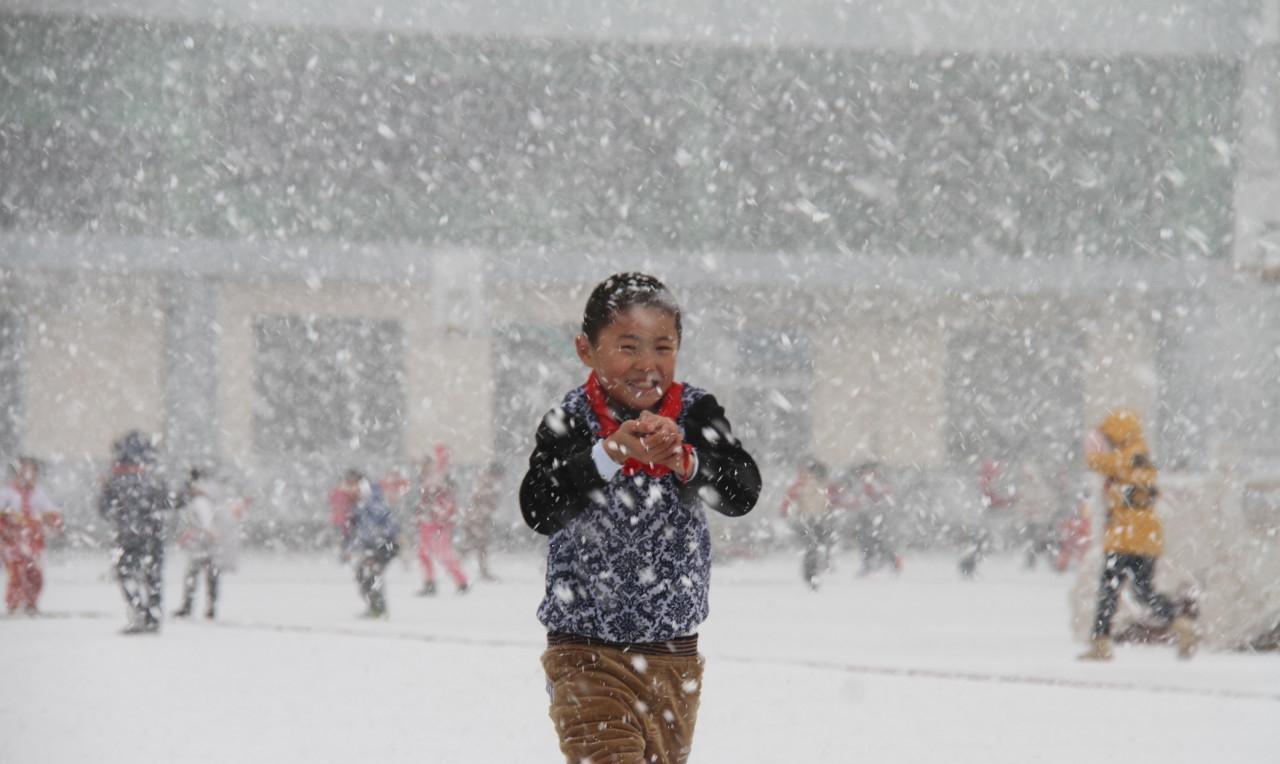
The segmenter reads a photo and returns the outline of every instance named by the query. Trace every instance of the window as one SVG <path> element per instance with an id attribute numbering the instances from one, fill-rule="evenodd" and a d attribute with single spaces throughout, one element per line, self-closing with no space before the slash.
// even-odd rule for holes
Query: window
<path id="1" fill-rule="evenodd" d="M 559 404 L 565 392 L 586 381 L 588 371 L 575 355 L 573 343 L 576 330 L 572 325 L 522 325 L 503 326 L 495 331 L 493 343 L 495 384 L 494 414 L 496 419 L 495 436 L 495 453 L 499 460 L 518 457 L 522 461 L 532 449 L 534 433 L 542 417 L 554 406 Z"/>
<path id="2" fill-rule="evenodd" d="M 738 380 L 734 424 L 740 436 L 760 451 L 761 461 L 791 465 L 808 455 L 811 434 L 810 409 L 813 368 L 809 343 L 797 328 L 747 329 L 739 336 L 737 368 Z"/>
<path id="3" fill-rule="evenodd" d="M 1031 461 L 1045 468 L 1063 468 L 1072 463 L 1083 428 L 1083 386 L 1080 377 L 1081 340 L 1077 334 L 1045 328 L 1021 328 L 998 324 L 959 329 L 949 337 L 946 368 L 947 444 L 949 457 L 956 462 L 992 459 L 1000 461 Z"/>
<path id="4" fill-rule="evenodd" d="M 255 325 L 256 353 L 255 377 L 256 403 L 254 414 L 255 445 L 260 452 L 290 454 L 352 452 L 394 457 L 401 448 L 405 414 L 403 383 L 403 329 L 397 321 L 283 316 L 260 318 Z"/>

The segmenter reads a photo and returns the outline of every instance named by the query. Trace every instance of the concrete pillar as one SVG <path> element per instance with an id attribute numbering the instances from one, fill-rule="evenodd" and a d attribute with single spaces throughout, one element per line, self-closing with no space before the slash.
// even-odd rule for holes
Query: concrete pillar
<path id="1" fill-rule="evenodd" d="M 163 286 L 164 314 L 163 351 L 164 454 L 172 465 L 183 468 L 196 464 L 208 464 L 218 457 L 217 352 L 218 339 L 216 286 L 211 279 L 176 275 L 165 279 Z"/>
<path id="2" fill-rule="evenodd" d="M 0 458 L 12 457 L 20 448 L 21 440 L 22 399 L 21 390 L 22 348 L 23 332 L 22 307 L 19 301 L 15 281 L 11 274 L 0 270 Z"/>

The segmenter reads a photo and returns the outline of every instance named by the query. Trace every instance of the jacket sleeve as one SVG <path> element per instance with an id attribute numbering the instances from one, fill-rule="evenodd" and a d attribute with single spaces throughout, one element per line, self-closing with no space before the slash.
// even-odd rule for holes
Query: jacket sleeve
<path id="1" fill-rule="evenodd" d="M 115 517 L 117 504 L 115 496 L 114 481 L 108 479 L 103 485 L 98 498 L 98 504 L 97 508 L 100 516 L 107 520 L 114 521 Z"/>
<path id="2" fill-rule="evenodd" d="M 1088 466 L 1094 471 L 1106 477 L 1117 479 L 1121 477 L 1125 467 L 1126 456 L 1123 452 L 1116 450 L 1092 453 L 1087 455 Z"/>
<path id="3" fill-rule="evenodd" d="M 535 448 L 530 457 L 528 470 L 522 482 L 519 495 L 523 518 L 529 527 L 540 534 L 549 535 L 563 528 L 592 502 L 592 494 L 602 497 L 606 482 L 599 474 L 591 454 L 593 439 L 586 422 L 576 420 L 560 408 L 555 408 L 545 416 L 537 431 Z"/>
<path id="4" fill-rule="evenodd" d="M 180 509 L 181 505 L 178 499 L 178 495 L 173 492 L 163 480 L 157 479 L 151 487 L 151 499 L 153 511 L 159 512 Z"/>
<path id="5" fill-rule="evenodd" d="M 712 395 L 705 395 L 690 406 L 685 419 L 685 442 L 694 447 L 698 462 L 697 472 L 682 488 L 683 500 L 690 501 L 696 496 L 709 506 L 722 514 L 733 517 L 745 515 L 756 505 L 760 495 L 762 480 L 756 463 L 733 433 L 723 409 Z"/>
<path id="6" fill-rule="evenodd" d="M 1156 482 L 1156 469 L 1145 449 L 1140 447 L 1131 447 L 1107 452 L 1088 454 L 1088 460 L 1090 468 L 1106 477 L 1120 482 L 1142 486 L 1150 486 Z"/>

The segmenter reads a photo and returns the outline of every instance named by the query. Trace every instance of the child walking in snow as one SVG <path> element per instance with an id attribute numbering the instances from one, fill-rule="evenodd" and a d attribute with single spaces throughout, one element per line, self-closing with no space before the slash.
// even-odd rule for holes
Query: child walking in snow
<path id="1" fill-rule="evenodd" d="M 367 606 L 364 617 L 381 618 L 387 614 L 385 590 L 385 571 L 391 560 L 398 554 L 400 525 L 391 508 L 384 499 L 380 487 L 358 473 L 357 500 L 350 516 L 350 532 L 344 553 L 355 562 L 356 578 L 360 593 Z"/>
<path id="2" fill-rule="evenodd" d="M 549 537 L 545 594 L 537 615 L 548 631 L 548 646 L 542 657 L 550 694 L 550 712 L 566 761 L 678 764 L 688 760 L 700 697 L 703 661 L 698 651 L 698 626 L 707 617 L 711 548 L 705 506 L 732 517 L 747 514 L 758 500 L 762 479 L 754 462 L 732 432 L 721 405 L 706 391 L 674 381 L 681 336 L 680 308 L 660 280 L 641 274 L 617 274 L 598 285 L 589 297 L 575 350 L 591 372 L 585 384 L 570 391 L 542 420 L 519 495 L 524 519 L 532 529 Z"/>
<path id="3" fill-rule="evenodd" d="M 1120 590 L 1127 578 L 1131 578 L 1135 593 L 1142 603 L 1170 625 L 1177 639 L 1179 657 L 1189 658 L 1197 647 L 1194 626 L 1189 616 L 1180 612 L 1177 603 L 1153 589 L 1156 562 L 1163 551 L 1163 529 L 1155 510 L 1157 469 L 1150 456 L 1137 414 L 1126 410 L 1117 410 L 1108 414 L 1099 428 L 1086 442 L 1086 454 L 1089 467 L 1103 476 L 1107 511 L 1104 538 L 1105 562 L 1099 588 L 1097 612 L 1093 629 L 1091 648 L 1079 657 L 1083 660 L 1111 660 L 1112 654 L 1110 634 Z"/>
<path id="4" fill-rule="evenodd" d="M 344 471 L 342 478 L 331 490 L 328 497 L 330 512 L 330 523 L 336 534 L 340 549 L 345 557 L 350 541 L 352 513 L 359 498 L 359 485 L 362 478 L 360 471 L 354 468 L 349 468 Z"/>
<path id="5" fill-rule="evenodd" d="M 463 554 L 474 554 L 477 561 L 480 578 L 485 581 L 497 581 L 489 567 L 489 552 L 495 529 L 495 521 L 499 500 L 499 491 L 505 470 L 500 463 L 491 463 L 479 477 L 471 496 L 470 504 L 464 510 L 460 529 L 463 542 Z"/>
<path id="6" fill-rule="evenodd" d="M 226 495 L 224 489 L 203 470 L 192 468 L 184 494 L 185 501 L 178 544 L 187 551 L 188 564 L 183 584 L 183 603 L 173 616 L 186 617 L 192 614 L 199 579 L 203 576 L 206 582 L 207 605 L 204 616 L 209 619 L 215 618 L 221 573 L 231 566 L 239 531 L 237 502 Z"/>
<path id="7" fill-rule="evenodd" d="M 111 473 L 104 485 L 98 501 L 99 513 L 115 527 L 113 557 L 117 576 L 129 610 L 129 623 L 122 632 L 126 634 L 144 634 L 157 632 L 160 626 L 163 587 L 164 529 L 166 512 L 173 508 L 175 501 L 157 467 L 157 456 L 150 439 L 141 431 L 131 431 L 113 444 L 114 462 Z"/>
<path id="8" fill-rule="evenodd" d="M 835 519 L 833 498 L 834 490 L 828 479 L 829 471 L 826 465 L 817 459 L 808 459 L 801 466 L 796 477 L 785 493 L 779 512 L 790 524 L 804 546 L 802 562 L 802 578 L 811 589 L 816 591 L 819 587 L 818 577 L 829 568 L 834 532 Z"/>
<path id="9" fill-rule="evenodd" d="M 38 615 L 38 600 L 43 588 L 42 554 L 45 546 L 45 527 L 56 529 L 62 528 L 61 515 L 48 495 L 38 486 L 39 464 L 35 458 L 22 456 L 10 466 L 10 482 L 0 487 L 0 556 L 3 560 L 8 577 L 5 600 L 8 613 L 13 614 L 20 608 L 28 615 Z"/>
<path id="10" fill-rule="evenodd" d="M 435 569 L 434 564 L 437 560 L 453 579 L 459 593 L 465 593 L 469 586 L 453 544 L 452 538 L 457 511 L 455 486 L 449 472 L 450 452 L 444 444 L 436 444 L 434 458 L 425 458 L 421 466 L 419 496 L 415 512 L 419 527 L 419 558 L 424 571 L 424 584 L 420 594 L 429 596 L 436 594 Z"/>

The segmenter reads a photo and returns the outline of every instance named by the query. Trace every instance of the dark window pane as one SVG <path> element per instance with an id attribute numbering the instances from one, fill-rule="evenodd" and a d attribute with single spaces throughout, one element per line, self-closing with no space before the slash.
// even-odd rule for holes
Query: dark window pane
<path id="1" fill-rule="evenodd" d="M 1043 466 L 1066 467 L 1076 455 L 1075 447 L 1082 435 L 1083 387 L 1080 376 L 1082 348 L 1078 334 L 994 325 L 961 329 L 952 334 L 948 342 L 946 391 L 948 420 L 947 443 L 949 456 L 957 463 L 982 459 L 1032 461 Z"/>
<path id="2" fill-rule="evenodd" d="M 270 453 L 321 453 L 352 452 L 392 456 L 400 450 L 405 414 L 403 383 L 403 333 L 399 322 L 389 321 L 284 316 L 259 319 L 255 325 L 256 357 L 255 444 L 259 451 Z"/>

